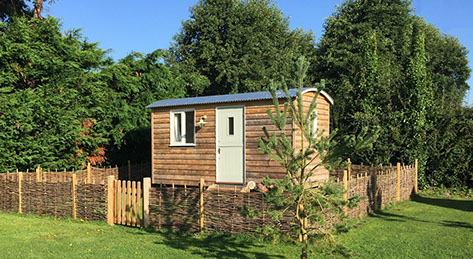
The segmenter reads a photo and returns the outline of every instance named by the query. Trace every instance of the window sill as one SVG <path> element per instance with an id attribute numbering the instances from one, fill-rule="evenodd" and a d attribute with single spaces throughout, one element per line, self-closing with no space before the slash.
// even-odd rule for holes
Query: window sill
<path id="1" fill-rule="evenodd" d="M 193 144 L 187 143 L 189 144 L 179 143 L 176 143 L 168 145 L 171 147 L 195 147 L 196 145 L 197 144 Z"/>

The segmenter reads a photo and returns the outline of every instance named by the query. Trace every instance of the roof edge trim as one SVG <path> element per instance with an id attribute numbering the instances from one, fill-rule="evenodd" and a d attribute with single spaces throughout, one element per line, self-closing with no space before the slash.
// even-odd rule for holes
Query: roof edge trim
<path id="1" fill-rule="evenodd" d="M 334 100 L 333 99 L 328 93 L 323 90 L 321 90 L 320 93 L 322 95 L 329 101 L 332 106 L 334 104 Z M 302 91 L 302 94 L 309 92 L 317 92 L 317 88 L 308 88 L 310 89 L 306 89 Z"/>

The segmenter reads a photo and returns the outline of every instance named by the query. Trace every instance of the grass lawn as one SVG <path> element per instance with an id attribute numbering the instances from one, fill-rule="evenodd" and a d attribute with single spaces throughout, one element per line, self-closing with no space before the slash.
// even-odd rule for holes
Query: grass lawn
<path id="1" fill-rule="evenodd" d="M 440 196 L 421 195 L 412 201 L 404 202 L 393 207 L 368 217 L 362 225 L 346 234 L 339 236 L 339 245 L 346 248 L 349 254 L 355 257 L 366 258 L 473 258 L 473 200 L 448 198 Z"/>
<path id="2" fill-rule="evenodd" d="M 274 244 L 251 237 L 216 235 L 186 235 L 171 233 L 151 233 L 138 229 L 119 226 L 110 227 L 104 223 L 83 222 L 0 213 L 0 248 L 2 252 L 1 258 L 101 257 L 106 258 L 112 257 L 121 258 L 139 257 L 150 258 L 200 258 L 204 257 L 225 258 L 298 258 L 300 248 L 295 245 L 283 243 Z M 365 258 L 473 258 L 473 201 L 423 195 L 414 201 L 404 202 L 365 219 L 362 225 L 348 233 L 338 236 L 337 252 L 331 255 L 335 257 L 351 256 Z M 315 254 L 315 257 L 328 257 L 328 254 Z"/>

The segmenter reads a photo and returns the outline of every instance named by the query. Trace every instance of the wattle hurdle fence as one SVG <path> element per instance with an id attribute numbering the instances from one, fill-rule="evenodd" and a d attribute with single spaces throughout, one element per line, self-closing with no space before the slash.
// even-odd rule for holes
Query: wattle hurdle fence
<path id="1" fill-rule="evenodd" d="M 243 232 L 250 233 L 261 233 L 261 228 L 272 223 L 265 211 L 266 207 L 262 193 L 253 191 L 246 193 L 239 190 L 210 189 L 209 190 L 202 179 L 198 187 L 156 184 L 151 187 L 151 179 L 147 177 L 140 181 L 132 181 L 118 180 L 118 168 L 96 168 L 90 166 L 86 169 L 73 172 L 44 172 L 39 168 L 33 173 L 16 173 L 0 174 L 0 210 L 5 211 L 89 220 L 106 220 L 111 225 L 116 224 L 137 227 L 167 228 L 189 232 L 219 231 L 234 234 Z M 362 216 L 384 208 L 388 204 L 410 199 L 411 195 L 417 194 L 417 161 L 412 165 L 380 166 L 376 167 L 351 165 L 346 169 L 336 169 L 332 176 L 347 189 L 345 200 L 356 194 L 367 198 L 355 208 L 351 209 L 345 208 L 347 214 L 353 217 Z M 293 219 L 288 214 L 277 227 L 284 232 L 289 231 Z M 257 216 L 249 217 L 242 216 L 241 210 L 245 205 L 255 211 Z"/>

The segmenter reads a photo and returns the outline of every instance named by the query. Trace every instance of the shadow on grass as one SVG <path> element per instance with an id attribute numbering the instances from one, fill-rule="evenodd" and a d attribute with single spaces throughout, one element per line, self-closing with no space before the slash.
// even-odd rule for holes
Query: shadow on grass
<path id="1" fill-rule="evenodd" d="M 176 233 L 168 234 L 166 239 L 160 243 L 175 249 L 181 249 L 200 256 L 205 257 L 228 258 L 232 257 L 233 258 L 284 258 L 282 256 L 261 251 L 264 250 L 263 246 L 257 244 L 253 241 L 239 240 L 235 237 L 222 234 L 213 234 L 205 236 L 200 236 L 180 235 Z M 257 252 L 253 250 L 260 250 Z M 251 249 L 256 248 L 258 249 Z"/>
<path id="2" fill-rule="evenodd" d="M 465 228 L 469 229 L 473 231 L 473 224 L 465 222 L 454 221 L 450 221 L 446 220 L 447 221 L 443 221 L 441 224 L 445 226 L 459 228 Z"/>
<path id="3" fill-rule="evenodd" d="M 254 240 L 250 237 L 239 237 L 216 233 L 201 235 L 196 235 L 192 234 L 168 231 L 157 231 L 150 229 L 146 230 L 148 235 L 158 234 L 163 236 L 163 240 L 155 242 L 155 244 L 164 245 L 176 249 L 182 250 L 201 257 L 224 258 L 284 258 L 284 256 L 271 253 L 270 246 L 268 248 L 258 243 L 256 239 Z"/>
<path id="4" fill-rule="evenodd" d="M 434 198 L 430 198 L 419 196 L 414 196 L 412 200 L 416 202 L 437 206 L 454 209 L 465 211 L 473 211 L 473 201 L 465 200 L 444 199 Z"/>
<path id="5" fill-rule="evenodd" d="M 473 231 L 473 224 L 467 222 L 453 221 L 448 220 L 438 221 L 432 221 L 421 219 L 414 217 L 396 214 L 390 213 L 383 211 L 378 211 L 370 215 L 370 217 L 377 218 L 387 221 L 396 222 L 410 222 L 408 221 L 427 223 L 434 224 L 446 227 L 459 228 L 464 228 L 469 229 Z M 473 211 L 473 201 L 463 200 L 443 199 L 422 197 L 420 196 L 413 196 L 412 199 L 413 201 L 430 205 L 444 207 L 444 208 L 455 209 L 463 211 Z"/>
<path id="6" fill-rule="evenodd" d="M 387 221 L 392 221 L 403 222 L 412 221 L 428 223 L 433 223 L 435 222 L 424 220 L 422 220 L 415 217 L 413 217 L 389 213 L 382 211 L 378 211 L 374 213 L 369 215 L 371 217 L 378 218 Z"/>

